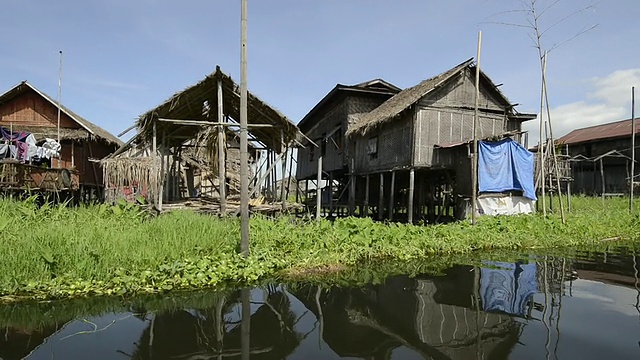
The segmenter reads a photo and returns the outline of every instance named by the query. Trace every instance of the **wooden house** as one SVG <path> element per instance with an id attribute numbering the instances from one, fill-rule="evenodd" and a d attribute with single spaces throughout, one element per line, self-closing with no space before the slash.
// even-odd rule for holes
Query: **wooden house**
<path id="1" fill-rule="evenodd" d="M 218 67 L 216 71 L 197 83 L 174 95 L 158 106 L 143 114 L 132 128 L 137 128 L 138 133 L 126 144 L 101 162 L 105 176 L 105 185 L 114 197 L 120 197 L 122 190 L 133 186 L 144 188 L 147 199 L 161 210 L 166 203 L 207 196 L 215 203 L 216 211 L 226 212 L 233 207 L 227 204 L 227 196 L 239 193 L 233 190 L 240 182 L 239 144 L 240 86 Z M 248 133 L 250 156 L 250 196 L 260 198 L 267 183 L 270 187 L 275 188 L 275 168 L 277 163 L 288 164 L 288 158 L 292 153 L 290 147 L 296 146 L 300 134 L 298 128 L 282 114 L 249 92 L 248 97 Z M 274 191 L 266 193 L 266 201 L 271 203 L 282 200 Z M 215 188 L 208 192 L 193 192 L 198 181 L 206 187 Z"/>
<path id="2" fill-rule="evenodd" d="M 100 199 L 103 188 L 102 174 L 96 161 L 103 158 L 121 146 L 122 142 L 107 131 L 83 118 L 65 107 L 60 105 L 49 96 L 24 80 L 0 96 L 0 126 L 5 130 L 5 145 L 16 142 L 9 139 L 20 134 L 32 134 L 38 146 L 48 139 L 59 141 L 61 147 L 58 156 L 40 161 L 37 165 L 32 161 L 17 161 L 4 156 L 0 167 L 0 190 L 15 192 L 27 190 L 34 191 L 64 191 L 89 198 Z"/>
<path id="3" fill-rule="evenodd" d="M 632 120 L 629 119 L 605 124 L 576 129 L 556 140 L 557 147 L 571 159 L 571 172 L 573 180 L 571 187 L 572 192 L 581 194 L 606 196 L 611 195 L 621 195 L 629 192 L 629 187 L 631 175 Z M 635 158 L 640 159 L 638 138 L 636 138 L 636 150 Z M 636 162 L 634 178 L 634 183 L 638 182 L 637 174 L 639 169 Z M 635 134 L 640 133 L 640 121 L 636 121 Z"/>
<path id="4" fill-rule="evenodd" d="M 340 193 L 330 195 L 331 203 L 347 205 L 351 214 L 357 213 L 366 216 L 410 221 L 421 220 L 432 221 L 438 218 L 455 216 L 455 210 L 462 200 L 471 196 L 471 164 L 469 143 L 472 139 L 475 97 L 475 63 L 470 59 L 438 75 L 400 92 L 386 88 L 386 100 L 376 106 L 347 114 L 347 126 L 342 165 L 349 178 L 342 184 Z M 536 118 L 531 114 L 521 114 L 515 111 L 514 106 L 486 75 L 480 71 L 478 139 L 511 136 L 522 142 L 521 122 Z M 322 134 L 331 134 L 326 130 L 335 124 L 322 124 L 331 118 L 318 117 L 315 124 L 303 124 L 300 129 L 311 139 L 319 135 L 306 129 L 323 128 Z M 311 160 L 302 153 L 297 164 L 304 169 L 312 167 L 303 163 Z M 308 176 L 308 172 L 298 170 L 299 179 Z M 330 148 L 329 137 L 325 136 L 326 148 Z M 323 172 L 335 167 L 326 168 L 323 161 Z"/>

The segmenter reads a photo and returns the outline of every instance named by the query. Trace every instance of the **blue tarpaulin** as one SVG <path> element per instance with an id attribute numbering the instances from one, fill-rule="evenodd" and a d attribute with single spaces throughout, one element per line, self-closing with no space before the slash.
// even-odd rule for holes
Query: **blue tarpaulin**
<path id="1" fill-rule="evenodd" d="M 534 178 L 534 155 L 513 139 L 508 138 L 497 142 L 490 142 L 480 141 L 479 146 L 478 171 L 478 182 L 479 192 L 501 192 L 515 190 L 519 190 L 523 192 L 523 196 L 533 200 L 537 200 L 535 193 Z"/>

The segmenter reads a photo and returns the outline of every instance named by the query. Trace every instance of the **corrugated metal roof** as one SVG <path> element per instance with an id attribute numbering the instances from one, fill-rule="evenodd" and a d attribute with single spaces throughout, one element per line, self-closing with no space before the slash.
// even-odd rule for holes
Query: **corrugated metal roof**
<path id="1" fill-rule="evenodd" d="M 558 139 L 557 142 L 563 144 L 574 144 L 598 140 L 629 136 L 631 135 L 631 119 L 628 119 L 611 123 L 593 126 L 574 130 Z M 636 133 L 640 133 L 640 121 L 636 120 Z"/>

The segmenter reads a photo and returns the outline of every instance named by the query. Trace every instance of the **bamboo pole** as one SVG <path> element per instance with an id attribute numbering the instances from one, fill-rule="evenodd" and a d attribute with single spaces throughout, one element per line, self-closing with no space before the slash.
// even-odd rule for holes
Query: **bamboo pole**
<path id="1" fill-rule="evenodd" d="M 57 111 L 57 141 L 61 148 L 60 130 L 61 114 L 61 91 L 62 69 L 62 49 L 59 52 L 59 69 L 58 88 Z M 60 150 L 58 157 L 58 168 L 61 168 L 61 161 L 62 147 Z M 96 181 L 97 183 L 97 178 Z"/>
<path id="2" fill-rule="evenodd" d="M 248 199 L 248 167 L 247 112 L 248 99 L 247 88 L 247 0 L 242 0 L 241 11 L 241 69 L 240 114 L 240 158 L 241 196 L 241 252 L 246 256 L 250 254 L 249 241 L 249 222 Z M 247 334 L 248 332 L 248 324 L 247 326 Z M 245 330 L 243 326 L 243 334 Z"/>
<path id="3" fill-rule="evenodd" d="M 379 190 L 379 194 L 378 215 L 378 220 L 382 220 L 383 218 L 384 198 L 384 173 L 380 172 Z"/>
<path id="4" fill-rule="evenodd" d="M 365 217 L 369 217 L 369 201 L 370 181 L 370 175 L 366 174 L 365 189 L 365 195 L 363 207 L 363 213 Z"/>
<path id="5" fill-rule="evenodd" d="M 413 223 L 413 217 L 414 197 L 415 175 L 415 171 L 413 167 L 410 169 L 409 176 L 409 183 L 408 204 L 408 223 L 411 224 Z"/>
<path id="6" fill-rule="evenodd" d="M 219 195 L 220 207 L 221 216 L 226 214 L 226 153 L 225 155 L 226 147 L 225 142 L 226 138 L 224 126 L 222 125 L 217 126 L 218 160 Z M 223 103 L 223 94 L 222 83 L 220 79 L 217 80 L 217 119 L 219 123 L 225 123 Z"/>
<path id="7" fill-rule="evenodd" d="M 601 158 L 600 161 L 600 166 L 601 184 L 601 188 L 602 192 L 601 196 L 603 204 L 604 206 L 605 192 L 605 181 L 603 165 L 603 158 Z"/>
<path id="8" fill-rule="evenodd" d="M 317 177 L 316 192 L 316 220 L 320 221 L 322 203 L 321 202 L 321 192 L 322 170 L 322 163 L 323 159 L 321 154 L 318 159 Z"/>
<path id="9" fill-rule="evenodd" d="M 478 149 L 477 128 L 479 120 L 478 118 L 479 96 L 480 91 L 479 90 L 480 62 L 481 50 L 482 34 L 479 30 L 478 38 L 476 66 L 475 79 L 475 96 L 474 115 L 472 129 L 473 127 L 473 147 L 472 170 L 472 210 L 471 219 L 472 225 L 476 223 L 477 196 L 478 186 L 478 175 L 477 171 L 478 163 Z"/>
<path id="10" fill-rule="evenodd" d="M 562 193 L 560 180 L 559 167 L 557 159 L 557 155 L 554 140 L 551 114 L 546 81 L 546 74 L 547 52 L 545 52 L 544 66 L 543 73 L 543 84 L 545 91 L 545 99 L 547 115 L 547 119 L 549 128 L 549 135 L 551 147 L 551 153 L 553 160 L 553 164 L 555 173 L 557 193 L 559 204 L 561 216 L 561 220 L 563 224 L 566 224 L 566 220 L 563 202 L 562 201 Z"/>
<path id="11" fill-rule="evenodd" d="M 545 147 L 546 143 L 545 141 L 544 112 L 544 104 L 545 92 L 544 81 L 542 80 L 541 91 L 539 130 L 539 150 L 538 148 L 539 156 L 539 173 L 538 182 L 541 188 L 541 197 L 543 217 L 544 215 L 546 218 L 546 197 L 545 190 L 546 186 L 545 181 Z M 543 56 L 542 61 L 542 73 L 544 74 L 546 70 L 546 56 Z"/>
<path id="12" fill-rule="evenodd" d="M 393 220 L 394 210 L 394 202 L 395 188 L 396 172 L 394 169 L 391 174 L 390 194 L 389 199 L 389 220 L 391 221 Z"/>
<path id="13" fill-rule="evenodd" d="M 350 184 L 349 191 L 349 215 L 352 216 L 355 214 L 355 199 L 356 187 L 355 164 L 355 158 L 351 157 L 350 162 L 350 168 L 351 172 L 350 177 L 351 180 L 349 186 Z"/>
<path id="14" fill-rule="evenodd" d="M 634 210 L 634 187 L 635 165 L 635 152 L 636 154 L 635 147 L 635 87 L 632 87 L 632 95 L 631 124 L 631 169 L 630 190 L 629 209 L 632 214 Z"/>

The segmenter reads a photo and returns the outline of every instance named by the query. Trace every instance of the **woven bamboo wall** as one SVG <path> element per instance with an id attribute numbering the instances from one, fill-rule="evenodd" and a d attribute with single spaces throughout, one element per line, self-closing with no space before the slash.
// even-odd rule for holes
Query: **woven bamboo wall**
<path id="1" fill-rule="evenodd" d="M 399 118 L 391 122 L 381 125 L 379 128 L 368 133 L 364 136 L 358 136 L 354 138 L 355 156 L 355 170 L 359 173 L 365 173 L 389 170 L 400 167 L 409 166 L 411 163 L 412 147 L 412 137 L 413 111 L 409 110 L 401 114 Z M 376 154 L 371 154 L 367 148 L 371 141 L 377 142 L 377 149 Z"/>
<path id="2" fill-rule="evenodd" d="M 419 109 L 416 120 L 415 154 L 414 161 L 415 166 L 421 166 L 444 165 L 451 163 L 453 159 L 447 159 L 445 154 L 436 158 L 434 155 L 434 145 L 441 144 L 449 144 L 467 141 L 473 138 L 473 122 L 474 112 L 471 110 L 462 110 L 435 108 L 428 107 Z M 506 130 L 506 122 L 504 117 L 500 115 L 481 113 L 477 131 L 479 138 L 483 138 L 504 133 Z"/>

